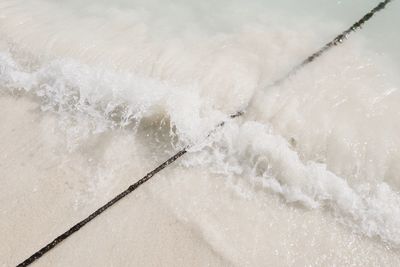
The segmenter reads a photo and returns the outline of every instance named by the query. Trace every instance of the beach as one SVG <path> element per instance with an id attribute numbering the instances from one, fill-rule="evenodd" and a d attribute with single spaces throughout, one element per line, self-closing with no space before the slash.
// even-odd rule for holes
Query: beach
<path id="1" fill-rule="evenodd" d="M 36 262 L 34 266 L 396 266 L 400 264 L 400 181 L 398 174 L 400 159 L 399 88 L 397 50 L 395 37 L 386 45 L 376 39 L 382 32 L 376 27 L 384 25 L 388 35 L 394 29 L 399 5 L 396 1 L 390 10 L 382 12 L 365 32 L 356 33 L 345 42 L 277 86 L 269 85 L 333 37 L 350 22 L 373 7 L 375 2 L 334 5 L 338 13 L 345 7 L 357 7 L 358 13 L 337 19 L 327 18 L 326 25 L 321 24 L 322 17 L 309 18 L 300 12 L 297 18 L 285 19 L 289 9 L 260 2 L 205 3 L 177 2 L 167 5 L 155 1 L 117 2 L 113 4 L 95 0 L 62 2 L 41 0 L 37 1 L 0 1 L 0 266 L 15 266 L 144 176 L 183 147 L 190 145 L 188 153 L 78 231 Z M 245 115 L 229 120 L 229 115 L 239 110 L 245 110 Z M 209 137 L 209 133 L 222 120 L 226 123 Z"/>

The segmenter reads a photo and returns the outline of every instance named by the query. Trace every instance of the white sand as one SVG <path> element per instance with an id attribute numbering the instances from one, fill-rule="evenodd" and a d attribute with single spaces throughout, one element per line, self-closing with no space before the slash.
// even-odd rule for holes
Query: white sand
<path id="1" fill-rule="evenodd" d="M 115 137 L 115 142 L 129 142 L 129 152 L 132 156 L 132 164 L 126 167 L 122 176 L 117 175 L 109 192 L 104 188 L 104 194 L 76 208 L 75 202 L 79 191 L 90 191 L 89 186 L 90 173 L 82 173 L 87 162 L 85 155 L 79 153 L 63 155 L 64 151 L 58 144 L 61 138 L 50 131 L 54 126 L 54 118 L 50 116 L 43 117 L 35 104 L 25 99 L 18 100 L 8 97 L 0 97 L 0 135 L 1 143 L 0 158 L 0 197 L 0 266 L 11 266 L 18 263 L 91 212 L 111 196 L 121 190 L 145 172 L 146 160 L 141 161 L 135 146 L 127 136 Z M 181 266 L 228 265 L 205 241 L 200 234 L 188 225 L 181 223 L 157 196 L 153 196 L 145 186 L 134 194 L 91 223 L 38 262 L 38 266 Z M 103 149 L 116 149 L 111 146 Z"/>
<path id="2" fill-rule="evenodd" d="M 351 265 L 360 266 L 398 266 L 400 262 L 397 252 L 384 247 L 381 243 L 352 233 L 338 223 L 328 214 L 319 210 L 306 210 L 288 205 L 262 189 L 252 188 L 252 197 L 241 197 L 223 178 L 210 175 L 206 170 L 188 169 L 174 165 L 89 224 L 37 262 L 37 266 L 261 266 Z M 32 100 L 3 96 L 0 100 L 0 137 L 1 142 L 0 195 L 0 256 L 0 265 L 11 266 L 18 263 L 117 193 L 156 165 L 146 155 L 146 150 L 138 145 L 128 132 L 114 133 L 112 137 L 92 137 L 92 142 L 74 152 L 66 152 L 64 136 L 56 130 L 55 118 L 51 115 L 43 115 Z M 104 181 L 94 186 L 89 182 L 99 178 L 95 173 L 108 168 L 113 170 L 112 181 Z M 130 158 L 128 165 L 118 165 L 119 157 Z M 247 186 L 243 184 L 239 187 L 246 191 Z"/>

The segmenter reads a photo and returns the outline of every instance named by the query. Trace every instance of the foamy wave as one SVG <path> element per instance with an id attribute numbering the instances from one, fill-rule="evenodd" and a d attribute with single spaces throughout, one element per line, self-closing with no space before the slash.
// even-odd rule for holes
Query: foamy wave
<path id="1" fill-rule="evenodd" d="M 313 208 L 324 207 L 334 212 L 339 220 L 362 233 L 372 237 L 377 236 L 395 246 L 400 245 L 400 194 L 392 190 L 388 184 L 384 183 L 373 185 L 366 183 L 361 183 L 356 186 L 349 185 L 345 178 L 338 176 L 328 169 L 327 165 L 311 161 L 303 162 L 287 140 L 274 133 L 271 126 L 252 121 L 248 121 L 242 125 L 230 124 L 220 133 L 216 135 L 216 139 L 211 143 L 206 144 L 202 151 L 197 153 L 195 157 L 186 161 L 186 166 L 194 166 L 201 164 L 207 166 L 216 173 L 223 174 L 230 176 L 235 175 L 250 180 L 255 184 L 282 195 L 286 201 L 300 203 L 306 207 Z"/>
<path id="2" fill-rule="evenodd" d="M 195 87 L 180 88 L 154 79 L 143 77 L 130 73 L 118 73 L 89 67 L 71 60 L 59 60 L 53 61 L 33 71 L 25 71 L 15 61 L 9 53 L 0 53 L 0 87 L 11 91 L 18 90 L 28 92 L 40 98 L 42 111 L 50 110 L 57 113 L 68 122 L 77 121 L 82 125 L 84 121 L 89 124 L 86 130 L 93 133 L 101 132 L 118 127 L 125 127 L 132 124 L 137 124 L 144 118 L 161 116 L 169 118 L 178 135 L 182 141 L 190 142 L 199 139 L 217 123 L 227 116 L 222 111 L 210 109 L 207 102 L 203 101 Z"/>

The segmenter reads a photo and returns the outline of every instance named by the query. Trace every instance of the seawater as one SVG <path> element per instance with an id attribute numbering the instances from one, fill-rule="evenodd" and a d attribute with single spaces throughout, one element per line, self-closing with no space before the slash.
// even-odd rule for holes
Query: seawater
<path id="1" fill-rule="evenodd" d="M 255 197 L 254 187 L 266 194 L 281 196 L 286 205 L 298 205 L 300 209 L 321 210 L 328 212 L 338 223 L 366 237 L 375 239 L 394 250 L 400 246 L 400 132 L 399 51 L 400 38 L 397 32 L 399 3 L 395 1 L 342 44 L 307 66 L 277 86 L 268 86 L 371 9 L 378 1 L 282 1 L 278 2 L 262 1 L 97 1 L 1 0 L 0 5 L 0 91 L 5 94 L 22 94 L 40 103 L 41 111 L 57 115 L 59 128 L 68 135 L 67 145 L 72 152 L 95 135 L 126 129 L 134 136 L 151 135 L 154 140 L 149 142 L 155 158 L 162 159 L 184 145 L 194 144 L 189 156 L 180 163 L 185 169 L 200 168 L 211 174 L 222 175 L 244 199 Z M 204 138 L 222 120 L 230 121 L 209 138 Z M 247 111 L 241 118 L 229 120 L 229 115 L 239 110 Z M 157 132 L 163 132 L 162 138 L 157 138 Z M 150 122 L 152 127 L 142 128 Z"/>

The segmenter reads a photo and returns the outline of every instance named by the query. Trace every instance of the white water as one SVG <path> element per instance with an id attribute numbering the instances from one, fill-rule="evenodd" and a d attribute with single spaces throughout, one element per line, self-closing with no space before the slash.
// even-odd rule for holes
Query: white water
<path id="1" fill-rule="evenodd" d="M 122 128 L 149 147 L 153 157 L 161 161 L 183 144 L 197 144 L 181 163 L 185 170 L 205 170 L 209 183 L 213 183 L 212 174 L 222 175 L 226 181 L 241 197 L 261 201 L 258 193 L 281 196 L 286 205 L 327 213 L 332 220 L 395 251 L 400 246 L 400 140 L 399 107 L 400 95 L 398 78 L 400 54 L 397 48 L 400 42 L 396 27 L 400 22 L 396 15 L 400 10 L 396 1 L 370 21 L 361 32 L 353 34 L 346 42 L 304 68 L 284 83 L 275 87 L 266 87 L 352 23 L 375 5 L 377 1 L 308 1 L 302 5 L 288 1 L 277 4 L 263 1 L 116 1 L 13 1 L 1 0 L 0 5 L 0 89 L 3 94 L 20 93 L 37 101 L 44 113 L 57 113 L 57 128 L 66 133 L 68 150 L 72 153 L 96 136 L 113 133 Z M 232 113 L 243 108 L 247 110 L 245 116 L 231 121 L 208 140 L 203 139 L 215 125 Z M 197 227 L 207 233 L 209 221 L 197 221 Z M 190 206 L 179 206 L 178 216 L 186 217 Z M 222 245 L 211 236 L 208 241 L 219 251 L 218 246 L 229 247 L 226 243 Z M 111 186 L 113 177 L 112 165 L 105 176 L 111 176 L 105 186 Z M 119 166 L 129 163 L 120 158 Z"/>

